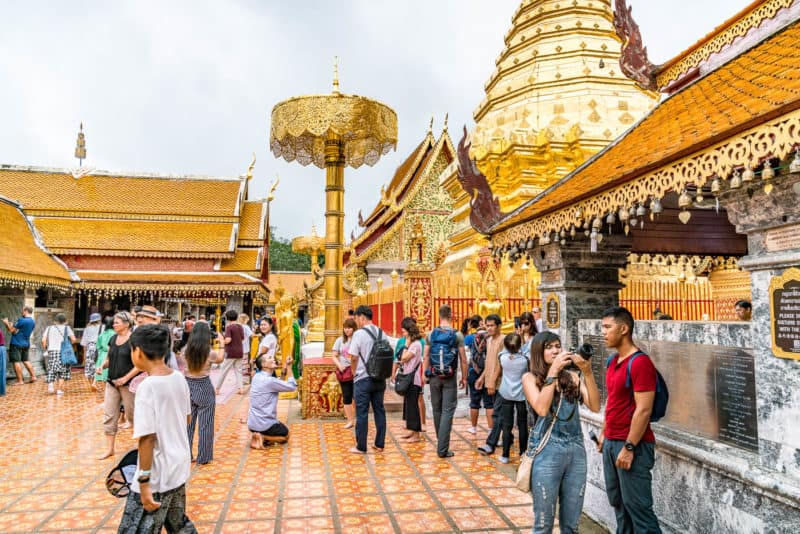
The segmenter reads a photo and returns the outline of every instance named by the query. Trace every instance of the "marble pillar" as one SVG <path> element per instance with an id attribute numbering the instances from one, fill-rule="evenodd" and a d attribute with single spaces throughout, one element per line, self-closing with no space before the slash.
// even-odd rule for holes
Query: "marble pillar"
<path id="1" fill-rule="evenodd" d="M 541 277 L 541 283 L 538 287 L 542 298 L 542 316 L 545 329 L 555 332 L 561 337 L 562 345 L 568 348 L 578 346 L 577 324 L 579 319 L 598 319 L 605 309 L 618 304 L 618 294 L 623 285 L 619 280 L 619 269 L 625 267 L 631 246 L 631 238 L 621 235 L 606 236 L 598 246 L 597 252 L 591 252 L 588 239 L 567 240 L 563 245 L 558 242 L 535 247 L 532 252 L 532 260 Z"/>
<path id="2" fill-rule="evenodd" d="M 741 188 L 727 191 L 719 197 L 737 231 L 748 235 L 748 255 L 739 260 L 739 267 L 751 273 L 751 289 L 753 310 L 752 332 L 755 367 L 758 420 L 759 454 L 761 467 L 782 477 L 788 477 L 796 488 L 800 485 L 800 427 L 796 423 L 800 414 L 800 361 L 787 357 L 779 357 L 772 349 L 772 323 L 769 285 L 773 279 L 782 275 L 790 268 L 800 265 L 800 174 L 787 174 L 771 179 L 772 190 L 767 194 L 763 181 L 754 182 Z"/>

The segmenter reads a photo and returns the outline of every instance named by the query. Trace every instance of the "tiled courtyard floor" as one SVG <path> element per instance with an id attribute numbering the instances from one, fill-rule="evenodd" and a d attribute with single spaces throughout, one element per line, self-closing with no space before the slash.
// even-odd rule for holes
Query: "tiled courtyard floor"
<path id="1" fill-rule="evenodd" d="M 280 419 L 289 420 L 292 435 L 288 444 L 259 451 L 249 449 L 249 432 L 238 420 L 247 413 L 247 397 L 231 394 L 217 407 L 215 457 L 211 465 L 194 467 L 187 491 L 188 514 L 202 533 L 340 532 L 344 533 L 529 532 L 533 521 L 530 496 L 515 489 L 511 480 L 515 465 L 501 467 L 494 458 L 487 459 L 474 452 L 487 433 L 484 428 L 475 436 L 466 432 L 467 420 L 456 419 L 451 444 L 456 456 L 445 461 L 436 456 L 431 421 L 427 440 L 412 445 L 397 442 L 403 426 L 398 414 L 389 414 L 389 431 L 384 453 L 361 456 L 347 452 L 354 443 L 351 432 L 342 428 L 342 421 L 302 421 L 297 400 L 279 402 Z M 124 452 L 132 448 L 131 430 L 122 430 L 117 440 L 117 456 L 114 460 L 95 461 L 104 443 L 100 397 L 87 390 L 82 376 L 76 373 L 64 397 L 46 395 L 45 382 L 11 388 L 0 401 L 0 532 L 116 532 L 124 502 L 109 496 L 103 479 Z M 585 520 L 581 532 L 603 532 L 597 526 Z"/>

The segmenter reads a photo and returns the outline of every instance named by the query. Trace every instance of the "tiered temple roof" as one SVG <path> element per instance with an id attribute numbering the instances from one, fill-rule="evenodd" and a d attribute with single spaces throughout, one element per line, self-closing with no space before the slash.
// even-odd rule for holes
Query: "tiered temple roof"
<path id="1" fill-rule="evenodd" d="M 115 174 L 97 171 L 74 175 L 68 170 L 2 165 L 0 169 L 0 193 L 19 202 L 25 213 L 39 231 L 45 245 L 79 273 L 82 289 L 100 291 L 152 291 L 173 294 L 204 294 L 218 295 L 229 292 L 266 294 L 268 290 L 262 278 L 262 262 L 267 233 L 267 204 L 261 200 L 247 200 L 248 177 L 220 178 L 139 174 Z"/>
<path id="2" fill-rule="evenodd" d="M 68 288 L 72 285 L 73 277 L 64 263 L 47 250 L 33 227 L 20 208 L 19 204 L 0 196 L 0 224 L 4 230 L 0 234 L 0 285 L 8 287 L 47 287 Z"/>
<path id="3" fill-rule="evenodd" d="M 449 233 L 448 229 L 438 228 L 451 212 L 450 200 L 438 184 L 439 174 L 454 160 L 455 150 L 446 128 L 437 141 L 430 129 L 423 139 L 396 170 L 389 183 L 381 191 L 381 198 L 368 216 L 358 223 L 364 228 L 362 233 L 353 239 L 344 259 L 346 263 L 366 262 L 371 260 L 404 262 L 407 258 L 402 222 L 410 215 L 414 220 L 425 219 L 423 226 L 427 226 L 427 232 L 432 239 L 443 242 Z M 392 240 L 391 250 L 381 250 Z M 436 243 L 432 241 L 429 248 L 429 253 Z M 420 202 L 421 195 L 425 196 L 426 202 Z"/>

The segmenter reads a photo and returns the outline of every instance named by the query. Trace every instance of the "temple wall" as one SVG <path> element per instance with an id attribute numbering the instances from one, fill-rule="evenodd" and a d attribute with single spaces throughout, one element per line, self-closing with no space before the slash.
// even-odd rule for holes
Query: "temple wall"
<path id="1" fill-rule="evenodd" d="M 668 423 L 652 425 L 656 436 L 656 463 L 653 473 L 653 491 L 656 513 L 665 532 L 697 533 L 745 532 L 784 533 L 795 532 L 800 522 L 800 485 L 793 472 L 800 457 L 796 454 L 794 459 L 778 457 L 773 441 L 786 441 L 772 434 L 794 431 L 776 389 L 789 388 L 786 394 L 796 394 L 797 384 L 784 372 L 788 362 L 773 357 L 769 366 L 759 360 L 759 350 L 747 349 L 755 358 L 756 396 L 758 444 L 755 449 L 748 450 L 678 428 Z M 753 340 L 769 339 L 757 320 L 751 323 L 710 323 L 667 321 L 637 321 L 633 337 L 644 344 L 655 340 L 732 348 L 753 347 Z M 613 510 L 606 497 L 601 456 L 595 452 L 594 443 L 586 438 L 588 479 L 584 509 L 585 513 L 613 530 L 616 524 Z M 677 393 L 678 384 L 672 384 L 669 413 L 698 409 Z M 578 337 L 601 336 L 600 320 L 579 320 Z M 582 410 L 585 437 L 590 429 L 599 434 L 604 417 Z M 699 365 L 693 377 L 702 382 L 703 370 Z M 664 365 L 659 363 L 660 369 L 664 375 Z M 768 310 L 761 310 L 768 319 Z"/>

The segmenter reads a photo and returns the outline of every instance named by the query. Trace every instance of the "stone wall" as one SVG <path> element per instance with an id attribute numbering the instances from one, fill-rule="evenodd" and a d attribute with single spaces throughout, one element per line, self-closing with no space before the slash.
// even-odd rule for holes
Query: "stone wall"
<path id="1" fill-rule="evenodd" d="M 763 365 L 756 364 L 759 452 L 752 452 L 659 424 L 653 424 L 657 442 L 657 460 L 653 475 L 653 489 L 656 513 L 665 532 L 686 533 L 715 533 L 744 532 L 785 533 L 796 532 L 800 521 L 800 485 L 783 463 L 786 459 L 774 457 L 770 431 L 780 431 L 763 425 L 764 411 L 779 410 L 782 403 L 775 395 L 779 384 L 791 384 L 777 375 L 771 376 L 776 386 L 764 388 Z M 636 339 L 710 344 L 731 347 L 753 347 L 751 339 L 769 339 L 768 332 L 759 334 L 757 324 L 739 323 L 709 323 L 666 321 L 638 321 L 634 333 Z M 614 513 L 606 498 L 601 456 L 594 452 L 594 444 L 586 439 L 588 455 L 588 480 L 584 510 L 591 517 L 612 529 L 615 525 Z M 602 415 L 582 410 L 585 436 L 590 429 L 598 433 L 602 423 Z M 600 335 L 600 320 L 580 320 L 577 333 L 582 340 L 585 335 Z M 790 415 L 785 412 L 781 432 L 794 432 L 796 425 L 788 424 Z M 670 400 L 671 407 L 682 401 L 674 396 Z M 778 367 L 785 364 L 776 361 Z"/>

